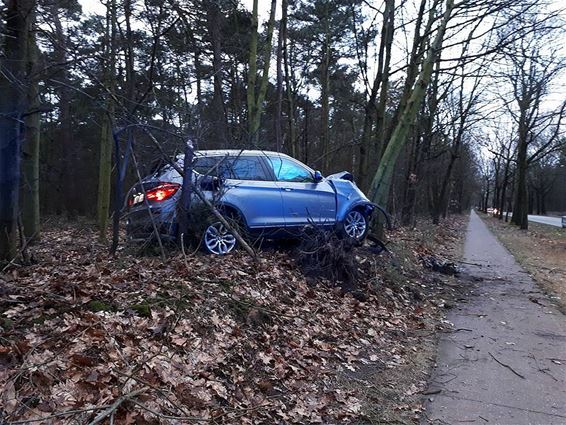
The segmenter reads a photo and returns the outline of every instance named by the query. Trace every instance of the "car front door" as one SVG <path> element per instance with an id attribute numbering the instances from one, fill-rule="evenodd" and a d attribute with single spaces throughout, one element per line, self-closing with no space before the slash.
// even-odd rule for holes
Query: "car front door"
<path id="1" fill-rule="evenodd" d="M 291 227 L 304 225 L 310 222 L 322 225 L 329 225 L 335 223 L 336 209 L 335 193 L 331 185 L 325 179 L 315 183 L 313 172 L 301 163 L 285 156 L 269 156 L 267 162 L 272 168 L 283 198 L 283 204 L 286 226 Z"/>

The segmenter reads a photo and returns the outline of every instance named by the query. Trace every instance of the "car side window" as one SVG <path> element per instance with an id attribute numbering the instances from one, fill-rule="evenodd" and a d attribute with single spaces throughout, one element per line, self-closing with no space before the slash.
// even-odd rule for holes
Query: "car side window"
<path id="1" fill-rule="evenodd" d="M 273 168 L 274 173 L 278 181 L 291 182 L 312 182 L 314 181 L 312 173 L 308 170 L 295 162 L 283 157 L 269 157 L 269 160 Z"/>
<path id="2" fill-rule="evenodd" d="M 215 157 L 201 157 L 196 159 L 193 165 L 193 170 L 203 175 L 208 174 L 218 177 L 241 180 L 250 180 L 265 181 L 269 179 L 262 165 L 261 160 L 257 157 L 244 156 L 234 158 L 217 156 Z"/>
<path id="3" fill-rule="evenodd" d="M 240 180 L 249 180 L 264 181 L 269 179 L 258 157 L 245 157 L 241 157 L 234 159 L 231 163 L 231 172 L 232 178 Z"/>
<path id="4" fill-rule="evenodd" d="M 213 167 L 220 161 L 221 157 L 199 157 L 194 160 L 193 166 L 193 170 L 198 173 L 204 175 L 209 174 Z M 215 170 L 211 174 L 216 176 L 219 171 Z"/>

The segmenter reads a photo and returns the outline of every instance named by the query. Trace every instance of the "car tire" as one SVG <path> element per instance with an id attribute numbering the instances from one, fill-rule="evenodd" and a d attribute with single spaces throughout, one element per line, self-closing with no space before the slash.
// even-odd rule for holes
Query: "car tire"
<path id="1" fill-rule="evenodd" d="M 358 209 L 355 209 L 348 212 L 345 217 L 341 224 L 341 232 L 344 237 L 356 242 L 362 242 L 368 234 L 369 230 L 369 217 Z"/>

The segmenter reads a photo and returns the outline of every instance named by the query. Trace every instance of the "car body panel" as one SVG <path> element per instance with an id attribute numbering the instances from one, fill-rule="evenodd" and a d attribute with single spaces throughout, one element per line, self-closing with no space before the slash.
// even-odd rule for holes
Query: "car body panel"
<path id="1" fill-rule="evenodd" d="M 285 218 L 283 206 L 283 201 L 280 187 L 273 181 L 238 180 L 228 179 L 224 182 L 222 189 L 224 193 L 221 197 L 221 203 L 237 209 L 245 219 L 246 223 L 249 228 L 269 227 L 281 227 L 285 226 Z"/>
<path id="2" fill-rule="evenodd" d="M 333 185 L 335 190 L 337 207 L 336 211 L 336 221 L 339 222 L 345 218 L 349 211 L 358 208 L 368 208 L 370 212 L 373 211 L 373 205 L 365 195 L 352 181 L 334 177 L 335 176 L 330 176 L 326 179 Z"/>
<path id="3" fill-rule="evenodd" d="M 317 183 L 285 182 L 278 182 L 282 194 L 285 217 L 285 222 L 287 226 L 296 226 L 305 225 L 311 222 L 318 224 L 334 224 L 336 220 L 336 206 L 335 193 L 331 185 L 326 181 L 322 181 Z"/>

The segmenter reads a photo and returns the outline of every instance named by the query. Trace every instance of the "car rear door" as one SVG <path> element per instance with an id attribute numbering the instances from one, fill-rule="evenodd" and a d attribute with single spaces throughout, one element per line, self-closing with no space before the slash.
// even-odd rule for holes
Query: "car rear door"
<path id="1" fill-rule="evenodd" d="M 285 221 L 282 196 L 280 188 L 274 180 L 262 160 L 257 156 L 242 156 L 226 159 L 221 168 L 221 172 L 225 180 L 223 187 L 225 191 L 221 199 L 223 203 L 236 207 L 243 215 L 249 228 L 281 228 L 285 226 Z"/>
<path id="2" fill-rule="evenodd" d="M 315 182 L 313 172 L 300 162 L 285 156 L 269 156 L 267 161 L 272 168 L 282 195 L 286 226 L 291 227 L 306 225 L 311 221 L 321 225 L 329 225 L 335 223 L 336 213 L 336 203 L 334 190 L 326 180 Z"/>

